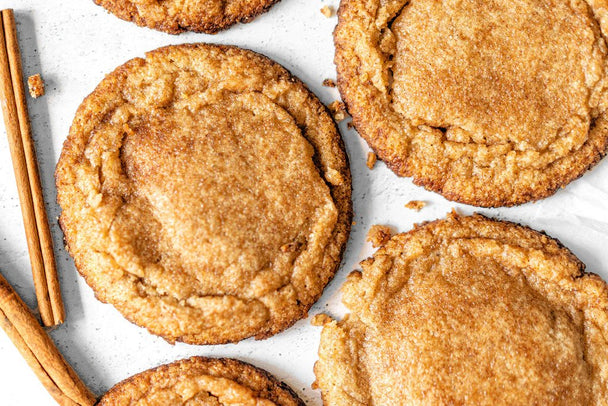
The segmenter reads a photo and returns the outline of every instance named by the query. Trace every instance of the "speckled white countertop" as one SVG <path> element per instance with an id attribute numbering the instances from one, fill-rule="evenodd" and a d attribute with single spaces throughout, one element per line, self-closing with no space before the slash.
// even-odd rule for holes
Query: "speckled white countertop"
<path id="1" fill-rule="evenodd" d="M 239 45 L 262 53 L 276 60 L 300 78 L 327 104 L 338 98 L 337 90 L 321 86 L 323 79 L 334 78 L 332 31 L 337 18 L 325 18 L 318 10 L 325 4 L 336 7 L 338 0 L 283 0 L 250 24 L 237 26 L 216 35 L 188 34 L 174 36 L 142 28 L 115 18 L 89 0 L 0 0 L 0 8 L 15 8 L 26 76 L 41 72 L 47 84 L 47 95 L 29 103 L 48 212 L 51 219 L 57 260 L 68 317 L 67 322 L 50 333 L 60 350 L 94 392 L 99 395 L 122 379 L 154 366 L 193 355 L 235 357 L 262 367 L 286 382 L 310 405 L 321 405 L 320 395 L 309 387 L 314 379 L 312 368 L 315 361 L 320 329 L 304 319 L 283 333 L 263 341 L 247 340 L 235 345 L 205 346 L 171 345 L 127 321 L 111 306 L 100 303 L 76 271 L 62 244 L 62 234 L 55 220 L 59 213 L 53 179 L 54 167 L 75 112 L 81 101 L 107 73 L 127 60 L 163 45 L 190 42 L 207 42 Z M 368 226 L 379 223 L 393 225 L 398 231 L 407 231 L 417 222 L 439 218 L 454 207 L 463 213 L 472 213 L 476 208 L 453 203 L 413 185 L 410 180 L 397 178 L 380 162 L 372 172 L 365 167 L 367 147 L 353 130 L 347 130 L 345 120 L 340 126 L 351 162 L 354 184 L 355 225 L 340 270 L 310 314 L 322 311 L 339 317 L 344 311 L 340 304 L 339 289 L 347 274 L 372 251 L 364 241 Z M 592 171 L 545 201 L 513 208 L 476 210 L 491 216 L 523 223 L 559 239 L 587 264 L 588 269 L 608 279 L 608 158 Z M 0 272 L 9 280 L 30 306 L 36 305 L 16 187 L 4 127 L 0 122 Z M 54 404 L 4 333 L 0 331 L 0 404 L 5 406 Z M 429 204 L 419 213 L 404 208 L 404 204 L 413 199 L 424 200 Z"/>

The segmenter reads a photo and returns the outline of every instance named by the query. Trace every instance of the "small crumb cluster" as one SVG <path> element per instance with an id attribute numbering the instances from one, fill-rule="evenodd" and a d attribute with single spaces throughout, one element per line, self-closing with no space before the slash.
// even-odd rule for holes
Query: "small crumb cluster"
<path id="1" fill-rule="evenodd" d="M 411 209 L 412 210 L 419 211 L 426 206 L 426 202 L 418 200 L 413 200 L 405 204 L 405 208 Z"/>
<path id="2" fill-rule="evenodd" d="M 32 98 L 37 98 L 44 95 L 45 93 L 44 81 L 42 79 L 40 74 L 34 74 L 36 75 L 29 76 L 27 81 L 28 85 L 28 89 L 30 94 Z"/>
<path id="3" fill-rule="evenodd" d="M 328 18 L 332 17 L 333 13 L 333 8 L 327 5 L 324 5 L 320 10 L 323 15 L 327 18 Z"/>
<path id="4" fill-rule="evenodd" d="M 335 80 L 327 78 L 322 83 L 322 85 L 326 87 L 335 88 L 336 86 Z"/>
<path id="5" fill-rule="evenodd" d="M 332 321 L 332 318 L 326 314 L 322 313 L 319 313 L 312 317 L 311 321 L 311 325 L 320 327 Z"/>
<path id="6" fill-rule="evenodd" d="M 332 102 L 328 107 L 330 110 L 335 120 L 339 122 L 345 119 L 347 115 L 346 107 L 344 103 L 336 100 L 337 101 Z"/>
<path id="7" fill-rule="evenodd" d="M 373 248 L 377 248 L 387 243 L 390 239 L 393 233 L 392 229 L 388 226 L 382 225 L 372 225 L 369 230 L 367 236 L 367 241 L 371 242 Z"/>
<path id="8" fill-rule="evenodd" d="M 367 157 L 366 164 L 367 166 L 370 170 L 373 169 L 377 161 L 377 157 L 375 153 L 373 152 L 368 152 Z"/>

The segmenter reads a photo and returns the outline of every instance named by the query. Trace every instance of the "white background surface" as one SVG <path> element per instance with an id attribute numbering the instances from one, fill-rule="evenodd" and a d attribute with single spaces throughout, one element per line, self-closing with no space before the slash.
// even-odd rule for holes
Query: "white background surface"
<path id="1" fill-rule="evenodd" d="M 0 0 L 0 8 L 15 8 L 26 76 L 41 72 L 47 84 L 47 95 L 29 103 L 46 202 L 52 225 L 57 260 L 68 317 L 66 323 L 51 333 L 60 350 L 94 392 L 100 395 L 118 381 L 148 368 L 193 355 L 236 357 L 264 368 L 286 382 L 310 405 L 321 405 L 320 395 L 309 387 L 314 379 L 312 368 L 315 361 L 320 329 L 303 320 L 283 333 L 264 341 L 247 340 L 235 345 L 209 346 L 171 345 L 128 322 L 110 305 L 100 304 L 78 273 L 63 247 L 62 234 L 55 220 L 59 213 L 53 179 L 54 168 L 77 106 L 105 75 L 127 60 L 163 45 L 190 42 L 207 42 L 239 45 L 262 53 L 278 61 L 303 80 L 326 104 L 338 98 L 337 90 L 320 86 L 324 78 L 335 78 L 331 34 L 337 18 L 325 18 L 318 10 L 325 4 L 336 7 L 338 0 L 284 0 L 250 24 L 237 26 L 217 35 L 189 34 L 174 36 L 139 27 L 115 18 L 89 0 Z M 371 224 L 388 224 L 400 231 L 408 231 L 414 223 L 443 217 L 453 206 L 467 215 L 477 209 L 455 204 L 413 185 L 409 179 L 399 179 L 380 162 L 372 172 L 365 167 L 367 147 L 352 130 L 347 130 L 345 120 L 340 126 L 350 158 L 354 181 L 355 224 L 340 271 L 309 314 L 323 311 L 339 317 L 343 312 L 338 290 L 347 274 L 372 251 L 364 241 L 366 232 Z M 608 278 L 608 159 L 587 174 L 545 201 L 513 208 L 476 210 L 491 216 L 523 223 L 559 239 L 587 264 L 588 270 Z M 35 307 L 34 292 L 17 193 L 3 123 L 0 140 L 0 272 L 9 280 L 30 306 Z M 54 404 L 4 333 L 0 330 L 0 405 L 50 405 Z M 413 199 L 424 200 L 429 205 L 418 213 L 404 208 L 404 204 Z"/>

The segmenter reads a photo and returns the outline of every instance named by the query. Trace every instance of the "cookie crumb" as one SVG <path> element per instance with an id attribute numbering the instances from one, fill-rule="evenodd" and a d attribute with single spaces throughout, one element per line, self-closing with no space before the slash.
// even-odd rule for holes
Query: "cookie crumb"
<path id="1" fill-rule="evenodd" d="M 326 87 L 335 88 L 336 86 L 336 84 L 334 80 L 328 78 L 323 81 L 322 85 Z"/>
<path id="2" fill-rule="evenodd" d="M 349 129 L 349 130 L 354 128 L 354 125 L 352 121 L 349 121 L 347 124 L 347 129 Z"/>
<path id="3" fill-rule="evenodd" d="M 29 93 L 33 98 L 37 98 L 43 96 L 45 93 L 44 81 L 42 79 L 40 74 L 34 74 L 36 75 L 29 76 L 27 81 Z"/>
<path id="4" fill-rule="evenodd" d="M 351 226 L 354 226 L 358 223 L 356 221 L 352 221 Z"/>
<path id="5" fill-rule="evenodd" d="M 376 154 L 372 152 L 368 152 L 367 157 L 366 164 L 367 166 L 370 170 L 374 168 L 375 164 L 376 164 L 377 158 Z"/>
<path id="6" fill-rule="evenodd" d="M 451 221 L 452 220 L 457 220 L 460 216 L 460 215 L 455 207 L 453 207 L 451 211 L 447 214 L 447 219 Z"/>
<path id="7" fill-rule="evenodd" d="M 344 179 L 340 172 L 332 168 L 329 168 L 326 173 L 325 175 L 325 179 L 331 184 L 335 186 L 339 186 L 343 184 L 344 183 Z"/>
<path id="8" fill-rule="evenodd" d="M 333 319 L 329 316 L 328 315 L 323 313 L 319 313 L 312 317 L 311 321 L 311 325 L 319 327 L 324 325 L 332 321 Z"/>
<path id="9" fill-rule="evenodd" d="M 405 207 L 412 210 L 419 211 L 426 206 L 426 202 L 418 200 L 413 200 L 404 205 L 406 206 Z"/>
<path id="10" fill-rule="evenodd" d="M 330 18 L 333 14 L 333 8 L 329 7 L 330 6 L 324 5 L 320 10 L 323 15 L 327 18 Z"/>
<path id="11" fill-rule="evenodd" d="M 377 248 L 387 243 L 390 239 L 392 235 L 392 230 L 389 226 L 379 225 L 372 225 L 368 232 L 366 240 L 371 242 L 373 248 Z"/>
<path id="12" fill-rule="evenodd" d="M 339 101 L 334 101 L 328 106 L 335 120 L 339 122 L 340 121 L 344 120 L 346 117 L 347 112 L 346 111 L 346 107 L 344 103 Z"/>

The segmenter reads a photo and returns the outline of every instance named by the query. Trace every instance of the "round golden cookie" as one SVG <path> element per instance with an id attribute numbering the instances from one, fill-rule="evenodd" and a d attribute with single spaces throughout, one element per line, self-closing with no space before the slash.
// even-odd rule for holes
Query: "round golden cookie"
<path id="1" fill-rule="evenodd" d="M 254 52 L 233 47 L 200 44 L 163 47 L 128 62 L 106 77 L 79 107 L 55 172 L 59 203 L 63 210 L 60 221 L 68 247 L 78 269 L 101 301 L 113 304 L 126 318 L 171 342 L 178 340 L 195 344 L 232 343 L 248 337 L 265 338 L 281 331 L 303 317 L 318 298 L 339 265 L 350 230 L 352 214 L 350 173 L 343 143 L 325 106 L 297 79 L 276 63 Z"/>
<path id="2" fill-rule="evenodd" d="M 325 405 L 606 405 L 608 401 L 608 286 L 599 276 L 584 272 L 584 265 L 557 241 L 526 227 L 481 216 L 463 217 L 453 214 L 446 219 L 424 224 L 407 233 L 396 235 L 370 258 L 362 262 L 363 272 L 352 272 L 343 288 L 343 301 L 351 312 L 340 322 L 330 321 L 324 325 L 315 372 Z"/>
<path id="3" fill-rule="evenodd" d="M 134 22 L 139 26 L 147 27 L 172 34 L 177 34 L 187 31 L 191 31 L 212 34 L 227 28 L 236 23 L 247 23 L 266 11 L 279 0 L 185 0 L 93 0 L 98 4 L 121 19 Z"/>
<path id="4" fill-rule="evenodd" d="M 547 197 L 580 176 L 604 155 L 608 147 L 608 122 L 606 116 L 608 101 L 606 1 L 560 0 L 476 0 L 468 1 L 446 0 L 342 0 L 339 12 L 339 23 L 334 34 L 339 88 L 357 129 L 379 156 L 397 175 L 413 177 L 414 182 L 455 201 L 481 206 L 509 206 Z"/>
<path id="5" fill-rule="evenodd" d="M 99 401 L 98 406 L 136 406 L 194 405 L 207 406 L 235 405 L 270 406 L 304 406 L 304 402 L 285 384 L 279 381 L 267 372 L 251 365 L 234 359 L 218 359 L 199 357 L 192 357 L 188 359 L 175 362 L 142 372 L 119 383 L 109 390 Z"/>

